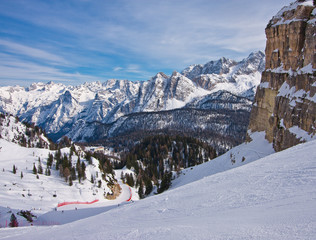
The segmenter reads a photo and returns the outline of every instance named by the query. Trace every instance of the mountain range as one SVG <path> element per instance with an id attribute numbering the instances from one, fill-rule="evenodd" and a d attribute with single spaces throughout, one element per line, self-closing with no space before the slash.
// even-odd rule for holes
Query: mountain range
<path id="1" fill-rule="evenodd" d="M 103 83 L 99 82 L 84 83 L 78 86 L 68 86 L 51 82 L 47 83 L 33 83 L 29 87 L 11 86 L 0 88 L 0 111 L 18 116 L 22 120 L 42 127 L 53 140 L 57 140 L 64 135 L 76 141 L 97 141 L 125 136 L 139 132 L 175 132 L 190 135 L 195 131 L 205 132 L 204 140 L 211 142 L 218 136 L 229 135 L 233 139 L 225 141 L 216 149 L 220 152 L 224 151 L 242 141 L 244 137 L 242 133 L 247 128 L 251 102 L 254 97 L 255 90 L 260 81 L 261 73 L 264 69 L 265 61 L 263 52 L 252 52 L 248 57 L 239 62 L 225 58 L 203 64 L 197 64 L 189 66 L 179 73 L 174 71 L 170 77 L 161 72 L 157 74 L 148 81 L 135 81 L 111 79 Z M 231 121 L 239 117 L 241 121 Z M 178 121 L 185 118 L 190 120 L 185 121 Z"/>

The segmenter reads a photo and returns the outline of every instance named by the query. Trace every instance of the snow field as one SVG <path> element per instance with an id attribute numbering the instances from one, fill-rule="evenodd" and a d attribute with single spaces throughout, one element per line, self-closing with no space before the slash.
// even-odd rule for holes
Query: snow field
<path id="1" fill-rule="evenodd" d="M 104 192 L 111 192 L 106 183 L 101 177 L 102 175 L 98 166 L 99 162 L 92 157 L 92 165 L 86 166 L 86 175 L 87 179 L 79 183 L 78 180 L 73 181 L 73 186 L 69 186 L 64 179 L 59 176 L 59 171 L 57 171 L 53 165 L 50 177 L 43 174 L 38 174 L 39 179 L 33 173 L 33 163 L 38 169 L 38 158 L 40 158 L 44 173 L 45 172 L 48 154 L 54 152 L 46 149 L 30 148 L 21 147 L 18 145 L 0 138 L 0 200 L 0 227 L 4 227 L 8 225 L 12 211 L 19 220 L 20 225 L 31 225 L 22 217 L 16 214 L 21 210 L 31 210 L 37 217 L 32 225 L 48 225 L 63 224 L 96 214 L 104 211 L 110 207 L 116 206 L 131 198 L 131 192 L 128 186 L 119 182 L 122 188 L 122 192 L 116 200 L 108 200 L 104 198 Z M 90 202 L 98 199 L 98 202 L 90 205 L 78 204 L 73 204 L 57 208 L 58 203 L 75 201 L 84 202 Z M 77 209 L 78 213 L 69 218 L 61 218 L 63 211 L 71 211 Z M 132 200 L 138 200 L 136 190 L 132 188 Z M 62 154 L 69 154 L 69 148 L 60 149 Z M 72 164 L 75 165 L 77 161 L 77 156 L 72 156 Z M 101 189 L 97 187 L 98 179 L 102 181 Z M 94 184 L 90 183 L 91 175 L 96 179 Z M 13 174 L 13 164 L 17 169 L 16 174 Z M 96 208 L 90 211 L 85 211 L 86 208 Z M 116 179 L 120 180 L 120 175 L 116 175 Z M 21 179 L 21 171 L 24 175 Z"/>
<path id="2" fill-rule="evenodd" d="M 251 163 L 225 171 L 215 172 L 220 170 L 220 165 L 214 160 L 188 170 L 187 174 L 178 178 L 185 183 L 175 183 L 172 189 L 159 195 L 147 198 L 143 200 L 113 208 L 108 211 L 92 217 L 60 226 L 50 227 L 35 227 L 11 229 L 7 228 L 0 231 L 0 239 L 92 239 L 313 239 L 316 234 L 316 160 L 316 141 L 311 141 L 278 153 L 271 154 Z M 258 141 L 239 146 L 239 150 L 233 149 L 236 154 L 236 164 L 238 159 L 237 152 L 246 151 L 246 147 L 257 155 L 263 155 L 264 141 L 259 135 L 252 135 Z M 193 178 L 200 173 L 205 174 L 200 177 Z M 89 211 L 93 209 L 85 209 Z"/>

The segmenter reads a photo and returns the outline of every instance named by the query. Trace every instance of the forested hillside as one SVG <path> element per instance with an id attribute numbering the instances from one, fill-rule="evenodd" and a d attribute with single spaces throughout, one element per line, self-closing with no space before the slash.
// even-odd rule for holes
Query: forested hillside
<path id="1" fill-rule="evenodd" d="M 194 138 L 178 136 L 174 137 L 166 135 L 159 135 L 155 136 L 147 137 L 122 157 L 123 161 L 126 161 L 127 168 L 134 170 L 136 180 L 132 174 L 124 176 L 120 176 L 131 186 L 135 186 L 139 189 L 138 191 L 141 198 L 151 193 L 153 189 L 153 184 L 157 186 L 157 192 L 160 193 L 169 188 L 171 184 L 172 172 L 179 173 L 181 169 L 197 165 L 210 160 L 216 157 L 216 151 L 208 145 Z"/>

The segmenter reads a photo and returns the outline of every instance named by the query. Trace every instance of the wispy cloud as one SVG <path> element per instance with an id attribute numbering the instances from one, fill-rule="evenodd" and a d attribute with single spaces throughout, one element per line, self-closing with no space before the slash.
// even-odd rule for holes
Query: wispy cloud
<path id="1" fill-rule="evenodd" d="M 43 50 L 27 46 L 13 42 L 0 39 L 0 45 L 3 47 L 4 51 L 17 55 L 24 55 L 28 57 L 33 58 L 45 60 L 53 63 L 60 64 L 67 64 L 67 61 L 61 57 Z"/>
<path id="2" fill-rule="evenodd" d="M 77 72 L 71 73 L 67 73 L 60 69 L 54 67 L 41 65 L 36 63 L 27 62 L 23 60 L 13 60 L 10 55 L 0 54 L 0 61 L 4 63 L 0 65 L 0 79 L 1 85 L 7 85 L 19 81 L 19 84 L 25 83 L 21 85 L 27 85 L 31 82 L 46 82 L 50 81 L 61 82 L 68 84 L 75 84 L 78 82 L 92 81 L 96 81 L 100 80 L 100 78 L 93 76 L 81 74 Z"/>
<path id="3" fill-rule="evenodd" d="M 264 29 L 270 18 L 283 6 L 289 4 L 291 0 L 267 0 L 263 1 L 243 0 L 236 1 L 200 0 L 193 1 L 169 0 L 152 1 L 148 0 L 128 0 L 106 1 L 101 0 L 89 1 L 84 0 L 54 1 L 46 1 L 32 0 L 26 1 L 12 0 L 1 3 L 0 14 L 0 24 L 10 30 L 1 29 L 0 52 L 10 55 L 12 62 L 20 64 L 24 61 L 41 69 L 41 74 L 25 66 L 25 72 L 30 79 L 32 73 L 43 77 L 45 69 L 53 78 L 70 79 L 78 79 L 77 72 L 86 77 L 90 76 L 94 79 L 101 76 L 105 79 L 112 78 L 145 79 L 159 71 L 181 70 L 189 64 L 196 63 L 203 63 L 223 56 L 238 59 L 245 57 L 253 50 L 264 50 L 265 42 Z M 8 73 L 0 72 L 0 78 L 3 79 Z M 16 73 L 16 79 L 24 77 L 20 73 Z M 14 74 L 10 65 L 10 74 Z M 1 67 L 9 67 L 1 63 Z M 20 66 L 19 71 L 24 68 Z M 34 75 L 34 79 L 39 77 Z"/>
<path id="4" fill-rule="evenodd" d="M 122 70 L 124 69 L 121 67 L 116 67 L 112 70 L 115 72 Z"/>

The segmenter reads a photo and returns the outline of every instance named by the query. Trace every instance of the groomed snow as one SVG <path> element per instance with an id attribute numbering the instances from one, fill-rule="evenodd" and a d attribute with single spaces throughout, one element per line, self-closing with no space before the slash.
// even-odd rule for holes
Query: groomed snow
<path id="1" fill-rule="evenodd" d="M 304 239 L 315 239 L 316 233 L 316 160 L 316 141 L 311 141 L 278 153 L 273 154 L 243 166 L 209 176 L 158 195 L 136 202 L 123 205 L 93 217 L 59 226 L 42 227 L 8 228 L 0 230 L 0 239 L 68 239 L 165 239 Z M 204 167 L 211 172 L 212 167 L 210 163 Z"/>

